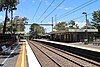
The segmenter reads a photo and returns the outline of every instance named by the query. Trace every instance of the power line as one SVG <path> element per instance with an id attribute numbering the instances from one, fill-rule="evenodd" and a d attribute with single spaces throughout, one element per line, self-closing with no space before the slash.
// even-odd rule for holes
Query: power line
<path id="1" fill-rule="evenodd" d="M 74 20 L 79 19 L 85 16 L 80 16 L 73 19 Z M 86 15 L 91 15 L 93 13 L 90 13 Z M 49 19 L 48 23 L 50 21 Z M 68 20 L 67 22 L 69 22 Z"/>
<path id="2" fill-rule="evenodd" d="M 61 1 L 50 13 L 40 22 L 42 22 L 53 12 L 66 0 Z"/>
<path id="3" fill-rule="evenodd" d="M 61 15 L 60 16 L 67 14 L 73 11 L 73 10 L 77 10 L 75 9 L 79 8 L 84 5 L 92 1 L 93 0 L 89 0 L 89 1 L 80 5 L 75 8 L 74 8 L 69 11 L 68 11 Z"/>
<path id="4" fill-rule="evenodd" d="M 85 16 L 80 16 L 73 19 L 73 20 L 82 18 L 83 17 Z M 93 13 L 90 13 L 86 15 L 91 15 Z"/>
<path id="5" fill-rule="evenodd" d="M 34 19 L 34 18 L 36 15 L 38 11 L 38 9 L 39 9 L 42 2 L 42 0 L 40 0 L 40 2 L 36 10 L 36 11 L 33 16 L 33 21 Z"/>
<path id="6" fill-rule="evenodd" d="M 42 14 L 36 22 L 39 20 L 40 20 L 40 19 L 46 12 L 48 10 L 55 0 L 53 0 L 50 4 Z"/>
<path id="7" fill-rule="evenodd" d="M 68 14 L 61 17 L 59 18 L 63 18 L 79 10 L 82 9 L 87 6 L 99 0 L 94 0 L 94 1 L 87 4 L 81 7 L 80 5 L 80 8 L 77 9 L 72 11 L 69 11 Z"/>

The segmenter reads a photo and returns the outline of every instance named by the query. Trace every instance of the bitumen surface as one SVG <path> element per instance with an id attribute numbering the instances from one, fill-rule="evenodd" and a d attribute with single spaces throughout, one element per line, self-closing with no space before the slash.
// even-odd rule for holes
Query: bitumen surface
<path id="1" fill-rule="evenodd" d="M 19 45 L 15 45 L 17 46 L 14 46 L 12 50 L 11 49 L 10 53 L 6 54 L 8 53 L 4 54 L 0 54 L 0 67 L 16 67 L 16 63 L 19 53 Z"/>

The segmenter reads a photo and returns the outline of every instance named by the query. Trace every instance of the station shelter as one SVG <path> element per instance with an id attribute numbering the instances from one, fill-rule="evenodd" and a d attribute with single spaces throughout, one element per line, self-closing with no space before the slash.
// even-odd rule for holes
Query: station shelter
<path id="1" fill-rule="evenodd" d="M 88 42 L 93 41 L 93 40 L 95 37 L 95 35 L 98 31 L 98 29 L 68 29 L 66 32 L 65 30 L 59 31 L 55 31 L 48 33 L 51 35 L 50 38 L 52 40 L 57 41 L 70 42 L 83 42 L 87 39 Z"/>

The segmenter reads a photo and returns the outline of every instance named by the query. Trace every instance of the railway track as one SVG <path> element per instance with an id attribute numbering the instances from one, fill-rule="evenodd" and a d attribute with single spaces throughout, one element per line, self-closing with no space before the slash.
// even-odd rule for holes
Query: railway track
<path id="1" fill-rule="evenodd" d="M 31 44 L 32 49 L 36 48 L 34 49 L 38 50 L 43 54 L 51 61 L 52 61 L 52 63 L 59 67 L 100 67 L 100 63 L 94 61 L 89 59 L 83 58 L 85 57 L 78 56 L 74 54 L 70 53 L 66 51 L 61 50 L 57 48 L 51 47 L 53 46 L 48 46 L 48 45 L 37 42 L 32 41 L 28 42 Z M 52 66 L 47 66 L 43 65 L 43 62 L 39 61 L 41 65 L 41 66 L 46 67 L 50 67 Z M 49 62 L 43 61 L 46 63 L 47 63 Z M 33 52 L 36 53 L 36 52 L 37 51 Z M 37 57 L 39 60 L 38 56 Z"/>

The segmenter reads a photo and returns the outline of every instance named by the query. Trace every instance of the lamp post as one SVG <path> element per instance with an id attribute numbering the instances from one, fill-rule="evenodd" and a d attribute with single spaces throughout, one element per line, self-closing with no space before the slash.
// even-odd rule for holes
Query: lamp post
<path id="1" fill-rule="evenodd" d="M 88 36 L 87 31 L 88 33 L 87 28 L 87 24 L 88 24 L 87 20 L 88 22 L 87 17 L 87 13 L 85 12 L 81 13 L 85 15 L 86 26 L 86 30 L 85 31 L 86 35 L 85 44 L 87 44 L 88 40 Z"/>

